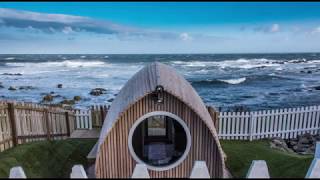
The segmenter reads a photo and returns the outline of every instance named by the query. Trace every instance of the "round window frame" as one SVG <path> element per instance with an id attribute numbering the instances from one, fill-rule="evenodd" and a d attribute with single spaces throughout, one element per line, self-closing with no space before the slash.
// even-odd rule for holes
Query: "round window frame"
<path id="1" fill-rule="evenodd" d="M 146 114 L 142 116 L 137 120 L 135 122 L 131 128 L 128 135 L 128 143 L 129 151 L 134 160 L 138 163 L 145 164 L 148 169 L 156 171 L 163 171 L 168 170 L 174 168 L 182 163 L 186 158 L 191 148 L 191 136 L 190 131 L 188 127 L 184 121 L 178 116 L 172 113 L 164 111 L 155 111 Z M 155 166 L 148 164 L 139 158 L 136 154 L 133 148 L 132 141 L 133 133 L 140 123 L 148 118 L 153 116 L 157 116 L 158 115 L 162 115 L 167 116 L 173 119 L 179 123 L 183 128 L 186 134 L 187 142 L 187 144 L 185 150 L 183 154 L 178 160 L 171 164 L 163 166 Z"/>

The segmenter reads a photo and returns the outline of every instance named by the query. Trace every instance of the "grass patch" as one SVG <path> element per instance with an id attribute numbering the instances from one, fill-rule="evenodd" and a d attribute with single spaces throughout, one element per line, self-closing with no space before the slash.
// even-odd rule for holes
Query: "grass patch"
<path id="1" fill-rule="evenodd" d="M 86 139 L 66 139 L 68 140 L 45 141 L 34 142 L 21 145 L 18 146 L 0 153 L 0 178 L 5 178 L 9 177 L 9 173 L 10 169 L 14 166 L 22 166 L 28 178 L 54 178 L 69 177 L 71 169 L 74 164 L 81 164 L 86 166 L 87 162 L 86 156 L 90 151 L 96 142 L 98 140 Z"/>
<path id="2" fill-rule="evenodd" d="M 48 141 L 42 141 L 24 144 L 0 153 L 0 178 L 7 178 L 9 175 L 10 168 L 14 166 L 22 166 L 28 178 L 68 178 L 70 174 L 72 166 L 75 164 L 81 164 L 86 166 L 87 162 L 86 157 L 96 142 L 98 140 L 84 139 L 66 139 L 68 140 Z M 243 141 L 222 140 L 221 143 L 224 151 L 227 155 L 227 166 L 234 177 L 245 177 L 248 170 L 251 164 L 252 160 L 266 160 L 271 177 L 302 178 L 305 176 L 313 158 L 313 156 L 309 155 L 304 156 L 291 153 L 292 154 L 285 153 L 278 150 L 270 149 L 268 140 L 252 141 L 253 142 Z"/>
<path id="3" fill-rule="evenodd" d="M 287 153 L 277 150 L 269 148 L 269 141 L 267 140 L 251 141 L 253 142 L 245 141 L 240 141 L 224 140 L 220 141 L 224 151 L 227 155 L 227 160 L 226 164 L 228 168 L 231 172 L 233 176 L 238 177 L 245 177 L 249 168 L 251 164 L 252 160 L 265 160 L 268 166 L 269 172 L 271 177 L 284 178 L 304 178 L 314 156 L 308 155 L 299 155 L 292 153 Z"/>

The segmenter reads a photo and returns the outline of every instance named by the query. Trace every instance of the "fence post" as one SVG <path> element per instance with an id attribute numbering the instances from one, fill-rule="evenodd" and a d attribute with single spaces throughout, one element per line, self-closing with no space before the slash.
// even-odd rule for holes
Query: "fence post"
<path id="1" fill-rule="evenodd" d="M 251 178 L 270 178 L 269 172 L 267 164 L 265 160 L 253 160 L 249 169 L 247 173 L 246 178 L 250 179 Z"/>
<path id="2" fill-rule="evenodd" d="M 86 114 L 88 114 L 88 125 L 89 127 L 88 126 L 89 130 L 91 130 L 93 125 L 92 126 L 93 123 L 91 110 L 89 108 L 88 112 L 90 112 Z"/>
<path id="3" fill-rule="evenodd" d="M 8 103 L 8 107 L 9 117 L 11 125 L 11 129 L 13 144 L 15 147 L 18 143 L 18 141 L 16 129 L 16 122 L 14 108 L 14 104 L 12 103 Z"/>
<path id="4" fill-rule="evenodd" d="M 21 166 L 16 166 L 14 168 L 13 166 L 10 170 L 9 177 L 9 179 L 25 179 L 27 178 L 23 169 Z"/>
<path id="5" fill-rule="evenodd" d="M 66 123 L 67 131 L 67 136 L 70 137 L 70 128 L 69 115 L 68 111 L 66 111 L 65 114 Z"/>
<path id="6" fill-rule="evenodd" d="M 249 120 L 250 120 L 249 135 L 249 139 L 251 142 L 253 138 L 254 124 L 255 120 L 256 122 L 256 115 L 252 112 L 250 112 Z"/>
<path id="7" fill-rule="evenodd" d="M 100 106 L 101 118 L 100 123 L 101 121 L 101 127 L 104 121 L 105 115 L 105 111 L 104 113 L 105 110 L 103 106 L 101 104 Z"/>
<path id="8" fill-rule="evenodd" d="M 80 125 L 80 110 L 78 109 L 75 110 L 75 114 L 76 124 L 75 129 L 77 129 L 81 128 Z"/>
<path id="9" fill-rule="evenodd" d="M 51 139 L 50 135 L 50 131 L 49 116 L 48 109 L 45 109 L 44 112 L 44 116 L 46 124 L 47 132 L 47 140 L 50 140 Z"/>
<path id="10" fill-rule="evenodd" d="M 219 132 L 219 113 L 215 108 L 211 106 L 207 106 L 207 109 L 215 126 L 217 132 Z"/>

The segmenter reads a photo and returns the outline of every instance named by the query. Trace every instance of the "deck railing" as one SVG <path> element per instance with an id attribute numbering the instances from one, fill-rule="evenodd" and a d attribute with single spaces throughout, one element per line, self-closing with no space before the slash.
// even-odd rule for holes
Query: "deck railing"
<path id="1" fill-rule="evenodd" d="M 73 112 L 65 110 L 61 108 L 41 105 L 28 103 L 10 102 L 0 102 L 0 152 L 4 150 L 8 149 L 16 145 L 34 141 L 45 140 L 59 139 L 63 139 L 69 136 L 74 131 L 75 127 L 75 117 Z"/>
<path id="2" fill-rule="evenodd" d="M 219 123 L 217 128 L 220 139 L 250 140 L 267 138 L 276 137 L 280 137 L 286 139 L 291 138 L 295 138 L 299 135 L 306 133 L 315 134 L 320 134 L 320 106 L 307 106 L 309 107 L 289 108 L 277 109 L 246 112 L 219 112 L 218 119 Z"/>

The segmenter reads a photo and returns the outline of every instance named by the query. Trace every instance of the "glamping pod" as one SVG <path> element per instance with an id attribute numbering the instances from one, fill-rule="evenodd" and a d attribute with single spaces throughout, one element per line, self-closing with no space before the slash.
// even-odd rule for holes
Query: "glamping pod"
<path id="1" fill-rule="evenodd" d="M 180 75 L 176 73 L 174 69 L 166 65 L 157 62 L 148 65 L 135 74 L 124 86 L 113 101 L 111 105 L 103 125 L 98 143 L 98 149 L 95 167 L 96 178 L 130 178 L 137 163 L 146 165 L 149 174 L 151 178 L 174 177 L 189 177 L 195 161 L 205 161 L 209 171 L 210 177 L 224 177 L 224 157 L 212 119 L 206 107 L 200 97 L 189 83 Z"/>

